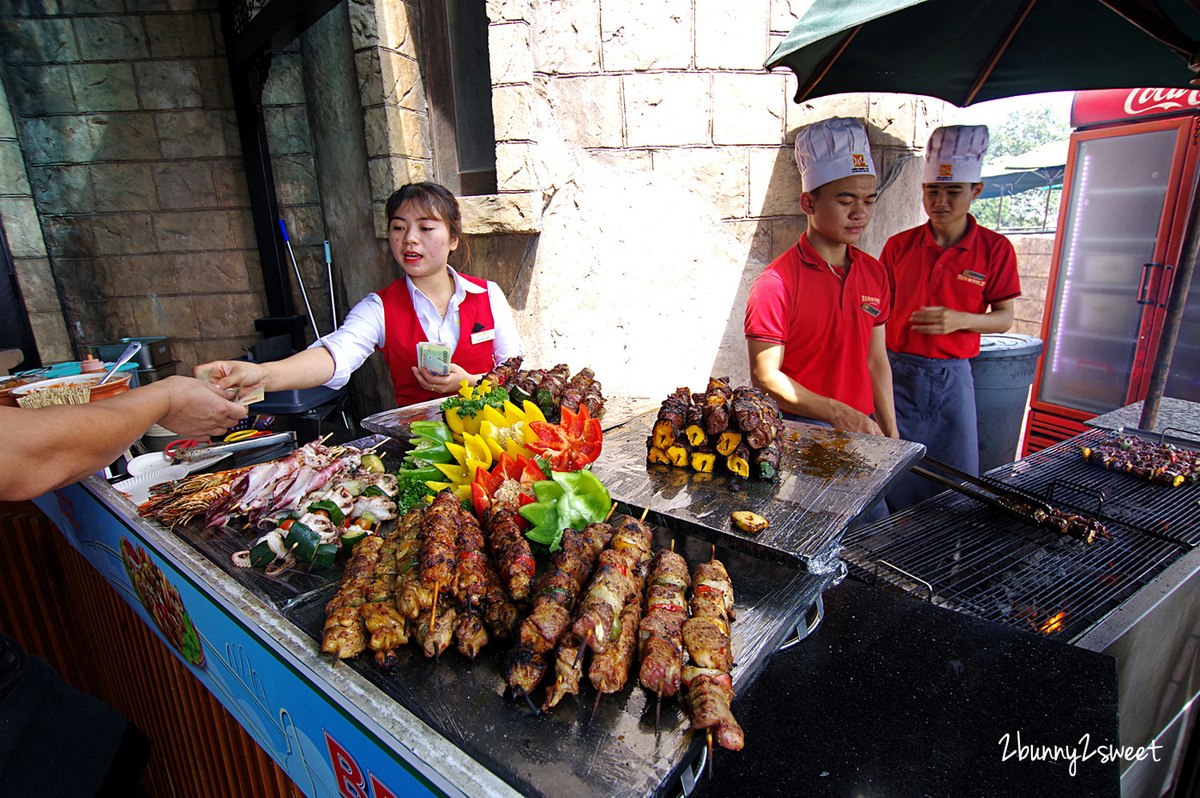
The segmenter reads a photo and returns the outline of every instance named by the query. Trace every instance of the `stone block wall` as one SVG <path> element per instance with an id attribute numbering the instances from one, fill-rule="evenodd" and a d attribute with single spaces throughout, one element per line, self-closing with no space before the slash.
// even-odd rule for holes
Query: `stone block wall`
<path id="1" fill-rule="evenodd" d="M 537 233 L 536 255 L 513 303 L 530 360 L 539 365 L 590 365 L 613 391 L 661 396 L 680 385 L 702 386 L 711 373 L 748 381 L 742 322 L 747 291 L 760 270 L 797 240 L 805 225 L 798 208 L 800 183 L 791 150 L 797 128 L 833 114 L 865 119 L 884 187 L 862 247 L 876 255 L 889 235 L 924 220 L 919 199 L 919 154 L 931 129 L 944 121 L 943 103 L 886 95 L 841 96 L 794 104 L 795 78 L 789 71 L 766 73 L 761 64 L 796 21 L 791 2 L 760 0 L 735 4 L 706 0 L 555 2 L 551 0 L 490 0 L 488 8 L 499 196 L 464 200 L 465 214 L 479 232 Z"/>
<path id="2" fill-rule="evenodd" d="M 127 4 L 117 0 L 96 0 L 85 4 L 31 3 L 12 4 L 0 28 L 0 60 L 38 222 L 9 236 L 14 250 L 36 248 L 36 237 L 44 237 L 48 267 L 61 290 L 71 349 L 38 334 L 39 349 L 46 363 L 84 355 L 90 345 L 125 336 L 168 336 L 183 370 L 203 360 L 240 354 L 240 349 L 258 338 L 251 321 L 266 312 L 215 1 L 189 0 Z M 31 315 L 48 281 L 21 278 Z"/>
<path id="3" fill-rule="evenodd" d="M 0 222 L 3 226 L 8 240 L 20 290 L 25 304 L 38 353 L 43 363 L 53 363 L 72 359 L 74 355 L 42 234 L 13 118 L 4 87 L 0 82 Z"/>
<path id="4" fill-rule="evenodd" d="M 1046 303 L 1050 271 L 1052 266 L 1055 234 L 1051 232 L 1036 234 L 1011 234 L 1007 236 L 1013 244 L 1017 254 L 1022 293 L 1016 303 L 1014 324 L 1011 332 L 1041 337 L 1043 315 L 1047 312 Z"/>
<path id="5" fill-rule="evenodd" d="M 804 227 L 791 142 L 798 127 L 834 114 L 865 119 L 884 188 L 862 248 L 877 254 L 889 235 L 921 221 L 918 155 L 930 130 L 945 119 L 945 105 L 920 98 L 860 94 L 794 104 L 795 78 L 790 72 L 765 73 L 761 63 L 796 20 L 788 0 L 667 0 L 649 5 L 627 0 L 488 0 L 488 16 L 499 191 L 493 196 L 462 198 L 464 219 L 476 260 L 470 272 L 498 280 L 510 296 L 532 365 L 591 365 L 612 392 L 658 396 L 686 383 L 700 387 L 711 373 L 747 381 L 742 319 L 748 286 L 768 263 L 796 241 Z M 121 0 L 94 0 L 79 12 L 27 3 L 0 28 L 4 78 L 51 272 L 62 289 L 70 341 L 78 347 L 124 335 L 168 335 L 185 365 L 235 354 L 259 338 L 252 325 L 266 310 L 214 0 L 146 0 L 129 11 Z M 415 0 L 350 0 L 345 7 L 359 96 L 341 111 L 362 116 L 371 220 L 380 248 L 359 245 L 346 269 L 377 259 L 366 288 L 359 279 L 345 307 L 392 279 L 381 203 L 402 182 L 435 179 Z M 302 43 L 275 56 L 263 98 L 281 215 L 286 220 L 320 332 L 331 327 L 322 242 L 343 240 L 344 220 L 321 188 L 322 142 L 313 134 L 315 91 Z"/>

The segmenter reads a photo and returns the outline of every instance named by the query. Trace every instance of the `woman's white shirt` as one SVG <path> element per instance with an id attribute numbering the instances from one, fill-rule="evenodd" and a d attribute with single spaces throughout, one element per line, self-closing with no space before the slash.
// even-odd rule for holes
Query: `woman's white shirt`
<path id="1" fill-rule="evenodd" d="M 453 268 L 448 266 L 447 270 L 454 281 L 455 287 L 444 318 L 440 315 L 434 303 L 415 287 L 406 275 L 405 282 L 420 324 L 428 341 L 444 344 L 455 350 L 460 338 L 460 305 L 467 293 L 487 293 L 494 323 L 493 361 L 497 364 L 509 358 L 523 355 L 523 350 L 511 309 L 503 292 L 496 283 L 488 280 L 484 289 L 462 278 Z M 330 334 L 318 339 L 309 348 L 324 346 L 330 353 L 335 363 L 334 375 L 324 386 L 334 389 L 343 387 L 357 368 L 377 349 L 382 349 L 386 341 L 386 328 L 384 306 L 378 293 L 371 293 L 353 307 L 340 327 Z"/>

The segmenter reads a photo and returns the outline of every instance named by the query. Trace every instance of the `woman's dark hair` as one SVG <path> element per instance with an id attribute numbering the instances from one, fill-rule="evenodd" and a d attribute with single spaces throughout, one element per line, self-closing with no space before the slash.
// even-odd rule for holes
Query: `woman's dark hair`
<path id="1" fill-rule="evenodd" d="M 387 223 L 389 228 L 391 220 L 403 204 L 412 203 L 423 213 L 431 217 L 439 218 L 446 223 L 450 235 L 459 240 L 464 251 L 463 259 L 468 266 L 471 262 L 470 246 L 463 236 L 461 214 L 458 202 L 453 193 L 440 184 L 433 182 L 408 183 L 395 191 L 388 199 L 385 206 Z"/>
<path id="2" fill-rule="evenodd" d="M 405 184 L 393 193 L 386 202 L 386 215 L 388 224 L 404 203 L 413 203 L 422 211 L 438 218 L 446 223 L 452 236 L 462 239 L 461 214 L 457 200 L 451 192 L 442 185 L 432 182 Z"/>

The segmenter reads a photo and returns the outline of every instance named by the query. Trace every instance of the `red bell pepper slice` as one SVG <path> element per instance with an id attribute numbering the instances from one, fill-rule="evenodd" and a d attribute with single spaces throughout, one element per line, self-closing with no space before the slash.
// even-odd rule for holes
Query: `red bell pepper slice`
<path id="1" fill-rule="evenodd" d="M 553 471 L 575 471 L 596 460 L 602 449 L 602 430 L 599 420 L 591 417 L 586 407 L 576 413 L 567 408 L 561 408 L 562 421 L 557 425 L 539 421 L 529 422 L 529 428 L 538 436 L 538 440 L 527 443 L 529 449 L 546 458 Z"/>
<path id="2" fill-rule="evenodd" d="M 477 467 L 475 477 L 471 485 L 473 503 L 477 517 L 482 521 L 497 492 L 505 482 L 511 480 L 530 485 L 546 478 L 539 467 L 531 459 L 521 456 L 515 459 L 504 452 L 490 472 L 481 467 Z M 523 491 L 517 497 L 518 507 L 534 501 L 535 497 Z M 518 516 L 517 521 L 519 526 L 525 527 L 525 520 Z"/>

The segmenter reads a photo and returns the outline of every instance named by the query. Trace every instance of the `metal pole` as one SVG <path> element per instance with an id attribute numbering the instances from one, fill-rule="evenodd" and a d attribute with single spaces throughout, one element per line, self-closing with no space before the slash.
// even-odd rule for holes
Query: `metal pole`
<path id="1" fill-rule="evenodd" d="M 1180 262 L 1175 275 L 1174 286 L 1167 303 L 1165 316 L 1152 372 L 1139 423 L 1139 429 L 1152 430 L 1155 426 L 1163 392 L 1165 388 L 1195 266 L 1200 250 L 1200 234 L 1196 226 L 1200 218 L 1200 183 L 1193 185 L 1193 192 L 1186 232 L 1186 238 Z M 1200 118 L 1193 123 L 1194 128 L 1200 129 Z"/>

